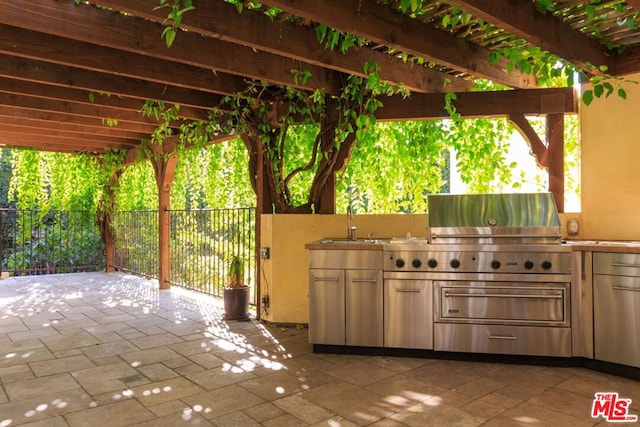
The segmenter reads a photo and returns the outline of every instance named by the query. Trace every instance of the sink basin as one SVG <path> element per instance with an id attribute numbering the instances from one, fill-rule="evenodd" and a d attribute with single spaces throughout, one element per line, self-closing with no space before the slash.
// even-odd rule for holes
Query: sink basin
<path id="1" fill-rule="evenodd" d="M 352 245 L 375 244 L 384 244 L 386 241 L 375 239 L 360 239 L 356 240 L 342 239 L 326 239 L 319 242 L 322 244 L 339 244 Z"/>

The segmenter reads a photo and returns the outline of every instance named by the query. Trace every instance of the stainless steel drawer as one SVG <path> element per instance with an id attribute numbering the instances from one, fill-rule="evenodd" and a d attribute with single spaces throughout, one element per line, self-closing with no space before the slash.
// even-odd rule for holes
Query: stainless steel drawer
<path id="1" fill-rule="evenodd" d="M 452 324 L 435 323 L 434 328 L 434 350 L 442 351 L 524 355 L 566 357 L 571 357 L 571 328 L 488 325 Z"/>
<path id="2" fill-rule="evenodd" d="M 593 274 L 619 275 L 626 276 L 633 276 L 640 277 L 640 254 L 620 253 L 607 253 L 595 252 L 593 255 Z"/>

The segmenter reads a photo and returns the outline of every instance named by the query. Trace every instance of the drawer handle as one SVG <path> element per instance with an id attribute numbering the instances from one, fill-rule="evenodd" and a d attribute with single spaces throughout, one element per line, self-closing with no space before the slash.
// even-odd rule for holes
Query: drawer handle
<path id="1" fill-rule="evenodd" d="M 525 295 L 521 294 L 508 294 L 486 293 L 482 294 L 464 293 L 455 293 L 445 292 L 445 297 L 485 297 L 508 298 L 525 298 L 560 299 L 563 297 L 562 294 L 543 294 L 537 295 L 529 294 Z"/>
<path id="2" fill-rule="evenodd" d="M 367 283 L 376 284 L 378 280 L 374 279 L 352 279 L 351 282 L 354 283 Z"/>
<path id="3" fill-rule="evenodd" d="M 493 335 L 489 332 L 487 333 L 488 339 L 505 340 L 509 340 L 513 341 L 517 339 L 517 337 L 512 335 Z"/>
<path id="4" fill-rule="evenodd" d="M 613 290 L 628 291 L 640 292 L 640 288 L 631 287 L 617 286 L 612 286 L 612 288 Z"/>
<path id="5" fill-rule="evenodd" d="M 323 277 L 314 277 L 314 282 L 338 282 L 340 278 L 336 277 L 325 278 Z"/>
<path id="6" fill-rule="evenodd" d="M 616 267 L 625 267 L 640 268 L 640 264 L 634 263 L 611 263 L 611 266 Z"/>
<path id="7" fill-rule="evenodd" d="M 401 289 L 397 288 L 396 287 L 395 292 L 400 293 L 420 293 L 423 291 L 420 289 Z"/>

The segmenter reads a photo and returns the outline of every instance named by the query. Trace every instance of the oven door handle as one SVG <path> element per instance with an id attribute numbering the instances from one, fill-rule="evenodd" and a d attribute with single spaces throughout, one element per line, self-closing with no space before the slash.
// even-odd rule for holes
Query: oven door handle
<path id="1" fill-rule="evenodd" d="M 513 341 L 517 339 L 517 337 L 512 335 L 494 335 L 489 332 L 487 332 L 487 335 L 488 339 L 508 340 L 512 340 Z"/>
<path id="2" fill-rule="evenodd" d="M 508 298 L 530 298 L 553 299 L 562 299 L 564 295 L 560 294 L 543 294 L 537 295 L 529 294 L 525 295 L 521 294 L 510 294 L 488 293 L 481 294 L 465 293 L 454 293 L 445 291 L 444 296 L 447 297 L 485 297 Z"/>

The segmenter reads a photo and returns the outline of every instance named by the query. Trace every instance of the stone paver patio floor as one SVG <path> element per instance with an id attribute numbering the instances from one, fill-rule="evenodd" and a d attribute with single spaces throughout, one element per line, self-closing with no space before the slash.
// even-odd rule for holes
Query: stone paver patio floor
<path id="1" fill-rule="evenodd" d="M 0 279 L 0 427 L 23 425 L 36 426 L 262 426 L 546 426 L 586 426 L 607 423 L 601 418 L 590 417 L 595 392 L 614 391 L 632 400 L 632 414 L 640 414 L 640 382 L 585 369 L 396 357 L 314 354 L 307 340 L 307 329 L 293 326 L 279 327 L 258 322 L 223 321 L 221 300 L 176 288 L 159 291 L 156 282 L 125 274 L 95 272 Z"/>

